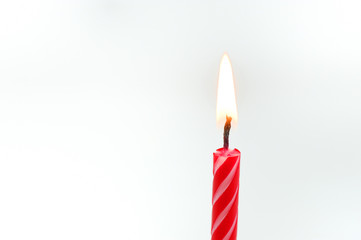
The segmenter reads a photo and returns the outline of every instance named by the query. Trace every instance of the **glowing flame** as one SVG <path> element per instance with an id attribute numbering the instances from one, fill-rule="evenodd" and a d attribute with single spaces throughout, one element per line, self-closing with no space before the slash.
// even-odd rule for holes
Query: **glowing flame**
<path id="1" fill-rule="evenodd" d="M 225 123 L 226 119 L 226 115 L 232 117 L 232 126 L 237 122 L 238 118 L 236 99 L 234 81 L 232 68 L 229 56 L 225 53 L 221 60 L 219 74 L 217 92 L 217 106 L 216 110 L 217 118 L 217 124 L 220 125 Z"/>

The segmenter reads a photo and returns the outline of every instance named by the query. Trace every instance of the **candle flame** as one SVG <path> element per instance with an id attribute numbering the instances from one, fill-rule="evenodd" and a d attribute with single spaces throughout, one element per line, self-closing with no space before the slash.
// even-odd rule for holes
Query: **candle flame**
<path id="1" fill-rule="evenodd" d="M 221 60 L 219 74 L 217 92 L 217 103 L 216 112 L 217 124 L 220 125 L 224 124 L 226 120 L 226 116 L 232 117 L 232 126 L 237 122 L 238 118 L 234 81 L 232 67 L 230 59 L 227 53 L 225 53 Z"/>

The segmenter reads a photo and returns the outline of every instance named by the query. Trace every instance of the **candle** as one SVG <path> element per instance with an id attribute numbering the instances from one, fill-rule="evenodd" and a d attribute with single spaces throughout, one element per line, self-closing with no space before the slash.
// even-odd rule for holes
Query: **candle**
<path id="1" fill-rule="evenodd" d="M 237 112 L 236 100 L 233 75 L 231 63 L 227 54 L 224 54 L 221 61 L 218 81 L 217 94 L 217 124 L 226 122 L 224 126 L 223 143 L 223 148 L 218 149 L 213 155 L 213 174 L 212 215 L 212 227 L 211 232 L 212 236 L 212 240 L 237 240 L 238 207 L 240 161 L 240 151 L 236 149 L 229 149 L 229 134 L 231 126 L 231 121 L 236 122 L 238 117 Z"/>

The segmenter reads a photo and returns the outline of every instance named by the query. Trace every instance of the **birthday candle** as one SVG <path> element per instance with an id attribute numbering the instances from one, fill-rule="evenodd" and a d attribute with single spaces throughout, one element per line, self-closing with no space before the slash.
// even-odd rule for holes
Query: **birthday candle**
<path id="1" fill-rule="evenodd" d="M 212 236 L 212 240 L 237 240 L 238 209 L 239 181 L 240 167 L 240 158 L 241 154 L 239 150 L 235 149 L 229 149 L 229 135 L 232 119 L 236 122 L 238 117 L 237 112 L 233 74 L 230 60 L 227 54 L 224 54 L 221 61 L 218 83 L 217 94 L 217 122 L 219 123 L 225 120 L 223 140 L 224 140 L 223 148 L 218 149 L 213 155 L 213 177 L 212 212 L 212 227 L 211 232 Z"/>

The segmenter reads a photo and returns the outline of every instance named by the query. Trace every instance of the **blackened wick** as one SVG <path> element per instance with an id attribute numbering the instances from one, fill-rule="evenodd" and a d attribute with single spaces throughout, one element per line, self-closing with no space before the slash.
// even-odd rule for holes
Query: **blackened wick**
<path id="1" fill-rule="evenodd" d="M 228 149 L 229 145 L 229 136 L 231 125 L 231 123 L 232 117 L 230 117 L 226 116 L 226 122 L 224 128 L 224 132 L 223 137 L 224 143 L 223 147 L 224 149 Z"/>

